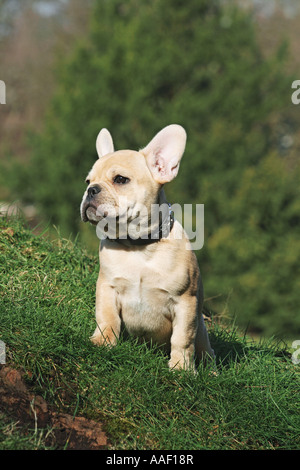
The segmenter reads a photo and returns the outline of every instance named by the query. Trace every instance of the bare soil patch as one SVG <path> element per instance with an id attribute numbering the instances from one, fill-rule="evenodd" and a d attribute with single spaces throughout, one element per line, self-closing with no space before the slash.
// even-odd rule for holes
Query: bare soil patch
<path id="1" fill-rule="evenodd" d="M 61 449 L 64 448 L 76 450 L 97 450 L 106 448 L 107 444 L 107 438 L 102 428 L 101 423 L 82 417 L 73 417 L 68 414 L 58 413 L 51 410 L 47 403 L 41 396 L 32 394 L 25 382 L 21 372 L 11 367 L 2 366 L 0 369 L 0 410 L 6 415 L 18 420 L 20 425 L 28 425 L 34 427 L 42 428 L 49 427 L 52 431 L 49 436 L 47 444 Z"/>

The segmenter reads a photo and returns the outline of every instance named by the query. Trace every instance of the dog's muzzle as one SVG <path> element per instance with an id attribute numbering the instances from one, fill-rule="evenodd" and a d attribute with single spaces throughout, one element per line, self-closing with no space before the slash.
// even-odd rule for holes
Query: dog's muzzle
<path id="1" fill-rule="evenodd" d="M 87 200 L 92 200 L 95 196 L 101 192 L 101 189 L 99 185 L 92 185 L 94 186 L 90 186 L 87 191 Z"/>
<path id="2" fill-rule="evenodd" d="M 93 204 L 93 200 L 97 194 L 98 195 L 101 191 L 101 187 L 98 185 L 93 185 L 88 188 L 82 201 L 80 211 L 83 222 L 87 222 L 89 221 L 93 223 L 96 223 L 95 217 L 96 218 L 97 207 Z M 88 217 L 87 211 L 91 212 Z M 94 214 L 95 218 L 93 216 Z"/>

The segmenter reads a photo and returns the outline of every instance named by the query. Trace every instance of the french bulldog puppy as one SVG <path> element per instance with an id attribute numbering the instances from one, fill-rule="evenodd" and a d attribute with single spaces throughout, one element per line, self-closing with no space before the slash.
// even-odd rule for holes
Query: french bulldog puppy
<path id="1" fill-rule="evenodd" d="M 175 220 L 169 210 L 159 211 L 152 208 L 168 207 L 163 188 L 164 184 L 174 179 L 177 175 L 181 158 L 184 152 L 186 141 L 186 132 L 181 126 L 174 124 L 166 127 L 159 132 L 146 147 L 139 151 L 127 150 L 114 151 L 113 139 L 107 129 L 101 129 L 96 141 L 96 148 L 99 157 L 86 178 L 87 188 L 83 197 L 80 210 L 82 220 L 102 227 L 100 231 L 103 236 L 100 246 L 100 270 L 96 288 L 96 329 L 91 339 L 94 344 L 112 346 L 116 344 L 123 325 L 129 334 L 164 346 L 170 354 L 169 365 L 171 369 L 194 369 L 194 361 L 214 357 L 202 315 L 203 291 L 199 268 L 188 238 L 181 224 Z"/>

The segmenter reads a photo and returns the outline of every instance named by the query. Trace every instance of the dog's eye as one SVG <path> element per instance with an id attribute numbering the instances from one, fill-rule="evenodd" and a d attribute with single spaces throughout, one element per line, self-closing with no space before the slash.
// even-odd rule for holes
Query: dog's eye
<path id="1" fill-rule="evenodd" d="M 121 175 L 117 175 L 114 179 L 113 182 L 117 184 L 125 184 L 129 182 L 130 180 L 130 179 Z"/>
<path id="2" fill-rule="evenodd" d="M 85 179 L 87 180 L 85 181 L 88 186 L 90 184 L 90 180 L 89 179 Z"/>

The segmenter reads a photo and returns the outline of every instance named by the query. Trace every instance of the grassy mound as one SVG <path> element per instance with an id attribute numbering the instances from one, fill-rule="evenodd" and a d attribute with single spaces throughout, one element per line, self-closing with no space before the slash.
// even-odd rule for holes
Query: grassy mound
<path id="1" fill-rule="evenodd" d="M 53 410 L 104 423 L 109 449 L 165 449 L 172 450 L 219 449 L 297 449 L 300 444 L 299 394 L 300 366 L 292 363 L 291 356 L 284 347 L 270 340 L 257 343 L 241 335 L 233 328 L 226 328 L 211 320 L 208 326 L 212 343 L 217 355 L 217 376 L 211 368 L 200 367 L 197 376 L 184 372 L 169 372 L 166 358 L 160 351 L 137 343 L 134 339 L 120 340 L 115 348 L 110 349 L 94 347 L 89 340 L 95 325 L 94 313 L 95 285 L 98 272 L 98 259 L 87 254 L 78 244 L 59 238 L 55 242 L 40 236 L 34 236 L 19 219 L 0 218 L 0 339 L 6 346 L 6 364 L 21 370 L 30 390 L 44 399 Z M 33 449 L 57 448 L 57 443 L 49 438 L 53 430 L 48 426 L 41 428 L 37 426 L 22 427 L 15 418 L 2 410 L 0 414 L 0 449 L 28 448 Z"/>

